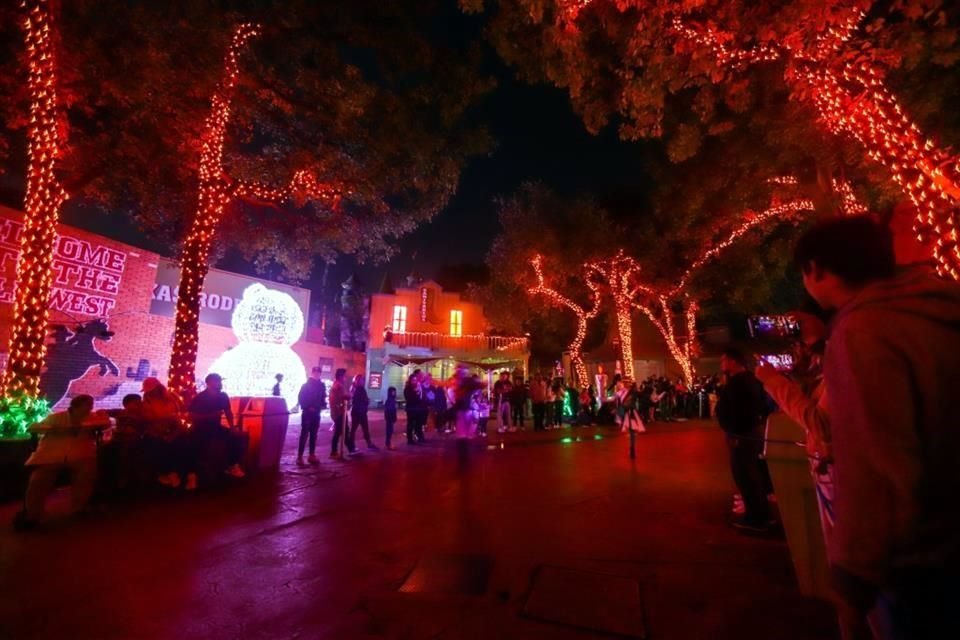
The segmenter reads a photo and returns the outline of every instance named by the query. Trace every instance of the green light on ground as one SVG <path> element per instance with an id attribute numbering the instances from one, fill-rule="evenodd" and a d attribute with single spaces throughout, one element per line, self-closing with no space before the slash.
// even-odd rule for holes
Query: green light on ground
<path id="1" fill-rule="evenodd" d="M 595 434 L 593 437 L 594 440 L 602 440 L 603 438 L 603 436 L 599 434 Z"/>
<path id="2" fill-rule="evenodd" d="M 561 443 L 565 444 L 569 444 L 573 442 L 573 438 L 568 436 L 561 439 Z"/>

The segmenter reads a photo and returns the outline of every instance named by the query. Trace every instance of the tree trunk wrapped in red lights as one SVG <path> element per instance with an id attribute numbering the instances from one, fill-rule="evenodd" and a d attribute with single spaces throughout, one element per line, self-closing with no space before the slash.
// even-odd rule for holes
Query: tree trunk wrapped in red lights
<path id="1" fill-rule="evenodd" d="M 28 136 L 28 161 L 24 224 L 20 239 L 20 253 L 17 265 L 17 287 L 7 365 L 2 378 L 3 393 L 7 396 L 22 394 L 36 399 L 45 353 L 45 342 L 48 319 L 48 302 L 52 281 L 52 264 L 59 213 L 68 196 L 55 174 L 57 160 L 60 155 L 62 142 L 58 125 L 57 59 L 54 37 L 54 17 L 49 0 L 29 0 L 22 4 L 25 14 L 24 23 L 31 102 Z"/>
<path id="2" fill-rule="evenodd" d="M 588 282 L 598 277 L 603 284 L 609 291 L 613 300 L 618 332 L 622 372 L 629 379 L 634 379 L 634 370 L 632 336 L 632 301 L 639 292 L 640 287 L 636 283 L 641 267 L 633 258 L 626 255 L 622 249 L 612 259 L 590 262 L 584 266 Z"/>
<path id="3" fill-rule="evenodd" d="M 335 187 L 320 184 L 307 172 L 297 172 L 287 187 L 281 189 L 232 179 L 226 172 L 223 161 L 224 145 L 239 73 L 239 54 L 246 43 L 259 34 L 259 26 L 251 24 L 241 24 L 236 30 L 226 57 L 224 76 L 212 99 L 211 111 L 206 121 L 201 148 L 198 201 L 181 254 L 181 273 L 178 293 L 174 341 L 170 364 L 168 384 L 171 390 L 185 397 L 192 396 L 195 391 L 195 373 L 199 334 L 200 297 L 209 267 L 209 258 L 216 232 L 228 205 L 239 198 L 260 201 L 284 201 L 299 195 L 325 201 L 335 207 L 341 192 Z"/>
<path id="4" fill-rule="evenodd" d="M 575 313 L 577 321 L 577 327 L 574 339 L 568 347 L 573 371 L 574 384 L 580 387 L 588 384 L 588 374 L 583 358 L 582 350 L 584 341 L 586 337 L 589 321 L 597 316 L 599 310 L 601 295 L 595 284 L 589 281 L 587 283 L 591 290 L 592 303 L 589 309 L 578 304 L 569 298 L 546 286 L 541 256 L 535 256 L 531 262 L 537 279 L 537 285 L 529 289 L 530 295 L 543 295 L 554 305 L 565 307 Z"/>

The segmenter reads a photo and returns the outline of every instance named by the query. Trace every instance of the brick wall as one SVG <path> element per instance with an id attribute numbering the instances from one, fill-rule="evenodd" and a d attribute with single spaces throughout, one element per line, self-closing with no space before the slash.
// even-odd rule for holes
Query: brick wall
<path id="1" fill-rule="evenodd" d="M 56 289 L 52 295 L 47 365 L 42 381 L 43 390 L 58 407 L 66 406 L 70 397 L 84 393 L 94 395 L 100 408 L 118 406 L 123 395 L 139 392 L 143 377 L 154 375 L 166 380 L 174 325 L 173 318 L 150 314 L 150 306 L 160 255 L 69 226 L 60 225 L 60 240 L 55 258 Z M 22 212 L 0 206 L 0 351 L 0 363 L 5 363 L 12 316 L 17 253 L 17 233 L 22 220 Z M 364 372 L 364 355 L 309 342 L 303 337 L 291 347 L 300 357 L 307 370 L 318 364 L 347 368 L 351 373 Z M 239 343 L 230 327 L 201 324 L 197 373 L 201 378 L 219 355 Z M 261 282 L 269 287 L 271 283 L 250 278 L 250 282 Z M 112 338 L 102 334 L 113 331 Z M 273 380 L 265 380 L 266 389 Z"/>

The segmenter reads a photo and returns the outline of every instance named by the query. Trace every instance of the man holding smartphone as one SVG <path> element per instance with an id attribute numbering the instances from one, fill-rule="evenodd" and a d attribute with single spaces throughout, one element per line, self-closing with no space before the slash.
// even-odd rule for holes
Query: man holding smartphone
<path id="1" fill-rule="evenodd" d="M 863 621 L 870 612 L 874 637 L 894 639 L 960 638 L 960 619 L 955 610 L 960 592 L 960 511 L 955 503 L 960 490 L 960 431 L 957 427 L 955 383 L 960 377 L 960 284 L 938 278 L 928 266 L 916 265 L 897 271 L 890 231 L 867 216 L 830 219 L 809 230 L 798 243 L 794 256 L 807 291 L 823 309 L 834 312 L 824 359 L 824 376 L 829 405 L 836 488 L 835 523 L 828 548 L 845 638 L 869 638 Z"/>

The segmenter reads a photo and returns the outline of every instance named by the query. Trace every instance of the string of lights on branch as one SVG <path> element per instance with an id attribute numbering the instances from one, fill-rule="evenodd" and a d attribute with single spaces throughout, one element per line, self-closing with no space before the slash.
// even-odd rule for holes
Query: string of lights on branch
<path id="1" fill-rule="evenodd" d="M 921 241 L 933 234 L 936 240 L 933 251 L 940 273 L 960 280 L 960 246 L 957 235 L 957 217 L 960 204 L 960 169 L 958 159 L 924 136 L 886 85 L 882 71 L 866 59 L 837 55 L 854 35 L 866 14 L 856 9 L 841 26 L 830 28 L 816 40 L 813 48 L 777 47 L 762 44 L 749 50 L 731 50 L 726 44 L 730 37 L 708 27 L 691 28 L 676 17 L 674 23 L 676 31 L 686 38 L 711 48 L 720 66 L 732 66 L 781 59 L 786 60 L 786 81 L 800 84 L 804 90 L 793 93 L 811 99 L 820 119 L 833 134 L 850 136 L 861 144 L 869 157 L 889 169 L 895 183 L 901 188 L 917 209 L 915 229 Z M 860 208 L 845 194 L 843 185 L 838 185 L 844 200 L 844 210 L 848 214 Z M 838 61 L 831 65 L 831 56 Z"/>
<path id="2" fill-rule="evenodd" d="M 960 280 L 960 243 L 957 230 L 960 207 L 960 160 L 924 135 L 886 85 L 884 73 L 879 66 L 863 56 L 848 55 L 849 43 L 860 27 L 866 14 L 860 8 L 852 8 L 841 24 L 830 26 L 809 44 L 787 40 L 782 43 L 760 43 L 750 48 L 734 47 L 735 37 L 710 25 L 689 26 L 678 15 L 673 18 L 673 30 L 680 38 L 710 48 L 719 66 L 738 70 L 752 64 L 781 60 L 785 63 L 785 80 L 798 89 L 792 92 L 793 97 L 812 101 L 820 119 L 832 134 L 850 136 L 860 143 L 869 157 L 889 170 L 893 179 L 917 209 L 914 229 L 921 241 L 934 238 L 933 251 L 940 273 Z M 572 23 L 593 0 L 558 0 L 560 22 Z M 848 199 L 844 208 L 847 213 L 857 208 Z"/>
<path id="3" fill-rule="evenodd" d="M 228 205 L 238 198 L 252 199 L 264 202 L 281 202 L 298 198 L 317 200 L 335 210 L 345 192 L 344 188 L 319 182 L 314 175 L 306 171 L 298 171 L 285 187 L 277 188 L 257 183 L 232 179 L 225 171 L 223 159 L 226 136 L 240 71 L 239 56 L 246 44 L 261 33 L 259 25 L 245 23 L 237 26 L 225 57 L 223 77 L 211 100 L 211 110 L 207 118 L 201 143 L 198 202 L 181 254 L 181 275 L 168 385 L 175 392 L 189 397 L 195 390 L 195 372 L 199 333 L 199 299 L 208 269 L 213 240 Z"/>
<path id="4" fill-rule="evenodd" d="M 641 270 L 640 264 L 621 249 L 612 259 L 590 262 L 585 265 L 585 277 L 588 282 L 594 281 L 594 276 L 599 276 L 611 294 L 613 300 L 619 338 L 623 374 L 629 379 L 634 379 L 633 347 L 632 338 L 632 301 L 637 292 L 636 281 Z"/>
<path id="5" fill-rule="evenodd" d="M 577 321 L 577 325 L 575 337 L 568 347 L 571 359 L 572 368 L 578 385 L 586 384 L 589 376 L 583 359 L 582 348 L 586 337 L 589 321 L 598 315 L 600 306 L 601 294 L 596 284 L 587 279 L 586 281 L 591 291 L 592 306 L 588 309 L 546 285 L 543 264 L 542 256 L 538 255 L 531 260 L 537 284 L 527 291 L 532 295 L 541 295 L 547 298 L 549 302 L 555 306 L 565 307 L 574 313 Z"/>
<path id="6" fill-rule="evenodd" d="M 801 199 L 774 205 L 756 215 L 749 211 L 744 217 L 740 224 L 721 241 L 705 251 L 688 267 L 675 286 L 666 293 L 669 298 L 677 295 L 686 289 L 690 279 L 702 266 L 725 250 L 751 230 L 771 220 L 790 216 L 803 211 L 811 212 L 815 211 L 814 203 L 808 199 Z"/>

